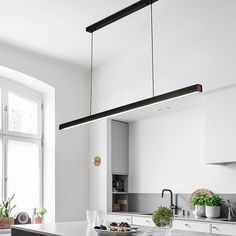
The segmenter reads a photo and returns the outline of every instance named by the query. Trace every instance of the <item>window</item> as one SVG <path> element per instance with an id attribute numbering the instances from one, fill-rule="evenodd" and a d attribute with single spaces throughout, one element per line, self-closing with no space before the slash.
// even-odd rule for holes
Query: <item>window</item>
<path id="1" fill-rule="evenodd" d="M 23 211 L 31 215 L 35 207 L 39 209 L 42 207 L 42 171 L 42 136 L 42 95 L 28 88 L 4 79 L 0 79 L 0 103 L 1 107 L 0 122 L 0 178 L 2 179 L 0 189 L 0 201 L 5 200 L 15 194 L 14 202 L 17 206 L 14 212 L 19 212 Z"/>

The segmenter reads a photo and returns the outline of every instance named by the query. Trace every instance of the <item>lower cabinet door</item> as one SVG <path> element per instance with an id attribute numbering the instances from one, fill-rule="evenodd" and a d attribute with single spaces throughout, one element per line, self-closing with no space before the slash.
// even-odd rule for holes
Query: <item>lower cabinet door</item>
<path id="1" fill-rule="evenodd" d="M 130 224 L 132 224 L 132 217 L 128 215 L 111 214 L 107 214 L 107 222 L 115 222 L 117 223 L 126 222 Z"/>
<path id="2" fill-rule="evenodd" d="M 236 235 L 236 225 L 230 224 L 223 224 L 213 223 L 212 226 L 212 233 L 215 234 L 231 235 L 235 235 L 234 236 Z"/>
<path id="3" fill-rule="evenodd" d="M 153 227 L 155 226 L 153 222 L 151 217 L 145 217 L 133 216 L 133 223 L 132 221 L 133 225 L 136 225 L 149 226 Z"/>
<path id="4" fill-rule="evenodd" d="M 210 233 L 210 224 L 208 223 L 196 222 L 190 221 L 178 220 L 174 220 L 173 223 L 173 227 L 174 229 L 185 230 L 199 232 Z"/>

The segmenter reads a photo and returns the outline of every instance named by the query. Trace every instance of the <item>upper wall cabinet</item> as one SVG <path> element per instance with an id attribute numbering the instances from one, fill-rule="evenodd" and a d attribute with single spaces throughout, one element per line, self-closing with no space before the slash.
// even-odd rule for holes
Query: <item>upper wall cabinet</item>
<path id="1" fill-rule="evenodd" d="M 111 159 L 112 173 L 117 174 L 128 174 L 129 170 L 129 157 L 128 159 L 129 151 L 129 125 L 126 123 L 113 120 L 111 122 Z"/>
<path id="2" fill-rule="evenodd" d="M 236 107 L 235 103 L 236 99 L 236 86 L 232 86 L 227 88 L 222 89 L 206 94 L 205 101 L 205 139 L 205 157 L 207 163 L 219 163 L 236 162 Z"/>

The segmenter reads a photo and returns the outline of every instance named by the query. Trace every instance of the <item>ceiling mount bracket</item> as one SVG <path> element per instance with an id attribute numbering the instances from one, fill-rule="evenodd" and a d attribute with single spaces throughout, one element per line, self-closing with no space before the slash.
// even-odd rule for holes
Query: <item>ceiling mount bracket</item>
<path id="1" fill-rule="evenodd" d="M 87 27 L 86 26 L 86 31 L 90 33 L 92 33 L 108 25 L 133 13 L 141 9 L 158 1 L 159 0 L 141 0 L 137 2 L 115 13 L 93 24 Z"/>

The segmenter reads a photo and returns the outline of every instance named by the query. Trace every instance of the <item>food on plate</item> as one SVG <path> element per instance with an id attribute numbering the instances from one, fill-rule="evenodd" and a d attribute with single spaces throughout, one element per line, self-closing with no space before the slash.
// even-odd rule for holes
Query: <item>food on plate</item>
<path id="1" fill-rule="evenodd" d="M 108 227 L 110 231 L 125 232 L 131 231 L 131 229 L 130 225 L 126 222 L 122 222 L 118 225 L 117 223 L 113 222 L 108 226 L 110 227 Z"/>
<path id="2" fill-rule="evenodd" d="M 131 226 L 126 222 L 122 222 L 119 224 L 115 222 L 113 222 L 109 224 L 108 227 L 104 226 L 105 225 L 95 226 L 94 229 L 105 230 L 111 231 L 114 232 L 128 232 L 132 231 L 131 228 Z"/>

